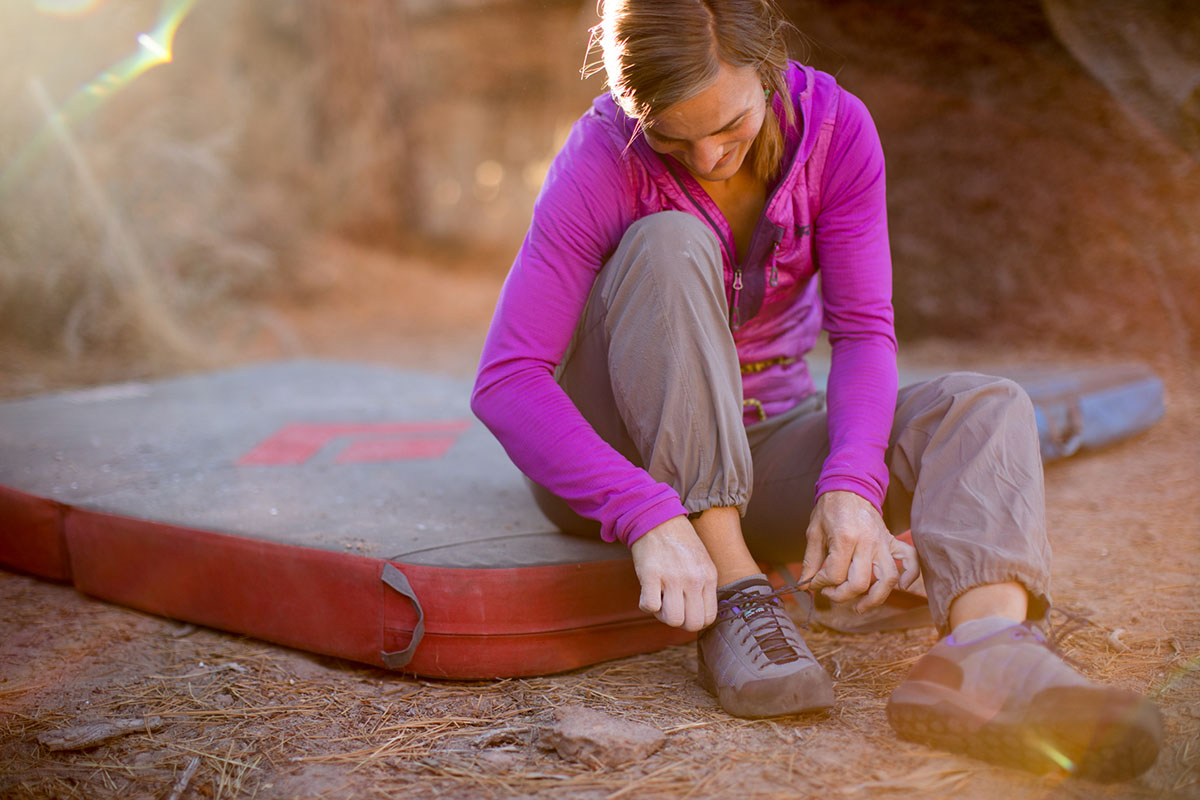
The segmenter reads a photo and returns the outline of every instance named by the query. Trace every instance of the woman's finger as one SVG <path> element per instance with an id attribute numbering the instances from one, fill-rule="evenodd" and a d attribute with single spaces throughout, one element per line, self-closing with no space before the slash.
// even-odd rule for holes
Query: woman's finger
<path id="1" fill-rule="evenodd" d="M 655 615 L 664 623 L 672 627 L 679 627 L 684 624 L 686 617 L 686 608 L 684 595 L 679 588 L 667 585 L 662 592 L 662 609 Z"/>
<path id="2" fill-rule="evenodd" d="M 706 614 L 705 603 L 702 591 L 693 591 L 684 593 L 685 611 L 683 629 L 694 632 L 700 630 L 706 626 L 705 618 Z"/>
<path id="3" fill-rule="evenodd" d="M 638 574 L 641 585 L 641 591 L 639 601 L 639 608 L 648 613 L 657 615 L 662 608 L 662 583 L 656 572 L 646 570 L 646 574 Z"/>
<path id="4" fill-rule="evenodd" d="M 835 602 L 845 602 L 864 593 L 870 584 L 872 574 L 873 560 L 869 549 L 860 546 L 855 549 L 848 565 L 841 567 L 841 558 L 835 559 L 835 550 L 826 561 L 826 567 L 831 569 L 828 577 L 833 588 L 825 590 L 824 594 Z M 837 571 L 840 566 L 842 580 L 834 583 L 839 574 Z"/>
<path id="5" fill-rule="evenodd" d="M 873 576 L 876 580 L 871 585 L 865 596 L 856 605 L 854 610 L 859 614 L 879 606 L 884 602 L 897 583 L 899 575 L 889 549 L 881 543 L 876 549 L 876 556 L 873 563 Z"/>
<path id="6" fill-rule="evenodd" d="M 889 543 L 890 555 L 899 565 L 898 587 L 905 590 L 911 587 L 920 576 L 920 568 L 918 556 L 914 547 L 893 537 Z"/>
<path id="7" fill-rule="evenodd" d="M 702 595 L 704 614 L 703 627 L 707 627 L 715 621 L 717 610 L 716 583 L 716 576 L 715 567 L 711 571 L 711 575 L 706 581 L 702 590 Z"/>
<path id="8" fill-rule="evenodd" d="M 815 579 L 818 572 L 823 566 L 825 559 L 825 540 L 822 525 L 815 520 L 809 527 L 806 534 L 806 545 L 800 578 L 801 582 Z"/>

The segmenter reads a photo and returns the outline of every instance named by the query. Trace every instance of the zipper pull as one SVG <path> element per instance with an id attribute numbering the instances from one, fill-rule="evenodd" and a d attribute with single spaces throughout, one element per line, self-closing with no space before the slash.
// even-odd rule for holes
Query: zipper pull
<path id="1" fill-rule="evenodd" d="M 771 253 L 771 267 L 769 281 L 769 287 L 778 287 L 778 272 L 776 260 L 776 256 L 779 245 L 779 241 L 775 241 Z"/>
<path id="2" fill-rule="evenodd" d="M 739 266 L 734 273 L 733 290 L 731 304 L 733 306 L 732 313 L 732 328 L 736 330 L 741 325 L 739 302 L 740 291 L 743 287 L 742 274 L 742 270 Z"/>

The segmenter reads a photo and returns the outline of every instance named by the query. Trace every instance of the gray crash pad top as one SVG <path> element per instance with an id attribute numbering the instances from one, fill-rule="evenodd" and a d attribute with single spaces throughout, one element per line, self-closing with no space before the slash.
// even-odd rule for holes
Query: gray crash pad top
<path id="1" fill-rule="evenodd" d="M 0 403 L 0 485 L 77 507 L 180 526 L 432 566 L 483 568 L 568 563 L 629 557 L 626 547 L 561 535 L 537 510 L 519 473 L 490 433 L 470 414 L 468 381 L 379 367 L 313 360 L 262 365 L 150 383 L 127 383 Z"/>

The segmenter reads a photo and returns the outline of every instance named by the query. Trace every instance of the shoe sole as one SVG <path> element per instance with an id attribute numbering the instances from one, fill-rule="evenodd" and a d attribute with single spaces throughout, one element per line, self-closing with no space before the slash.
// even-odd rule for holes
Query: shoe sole
<path id="1" fill-rule="evenodd" d="M 698 678 L 702 687 L 715 697 L 723 709 L 734 716 L 753 719 L 773 717 L 822 710 L 831 707 L 834 701 L 832 681 L 827 672 L 817 663 L 790 675 L 749 682 L 738 689 L 731 687 L 718 687 L 699 650 Z"/>
<path id="2" fill-rule="evenodd" d="M 957 703 L 958 693 L 936 684 L 913 681 L 898 687 L 887 707 L 888 720 L 901 738 L 1003 765 L 1021 768 L 1039 774 L 1057 771 L 1102 782 L 1124 781 L 1147 771 L 1157 757 L 1162 737 L 1162 719 L 1155 705 L 1133 692 L 1105 687 L 1061 687 L 1044 690 L 1034 697 L 1026 714 L 1000 711 L 986 721 Z"/>

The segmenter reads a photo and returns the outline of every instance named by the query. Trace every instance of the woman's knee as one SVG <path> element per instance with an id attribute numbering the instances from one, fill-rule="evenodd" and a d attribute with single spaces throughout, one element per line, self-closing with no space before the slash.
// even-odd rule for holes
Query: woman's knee
<path id="1" fill-rule="evenodd" d="M 1015 381 L 1008 378 L 972 372 L 956 372 L 943 375 L 934 381 L 937 398 L 934 404 L 954 411 L 955 415 L 988 416 L 1000 420 L 1017 420 L 1036 431 L 1036 421 L 1033 404 L 1024 388 Z"/>
<path id="2" fill-rule="evenodd" d="M 929 382 L 939 396 L 951 398 L 978 398 L 986 401 L 1006 404 L 1028 402 L 1028 395 L 1018 383 L 1008 378 L 967 371 L 957 371 L 943 374 Z"/>
<path id="3" fill-rule="evenodd" d="M 978 398 L 982 401 L 1006 406 L 1013 405 L 1032 408 L 1032 403 L 1025 389 L 1014 380 L 1003 377 L 970 372 L 961 372 L 948 374 L 949 383 L 954 387 L 957 394 Z"/>
<path id="4" fill-rule="evenodd" d="M 693 215 L 678 211 L 664 211 L 642 217 L 628 228 L 613 259 L 623 272 L 654 273 L 656 283 L 693 283 L 698 281 L 719 286 L 723 283 L 723 263 L 719 244 L 714 233 L 706 224 Z"/>
<path id="5" fill-rule="evenodd" d="M 688 244 L 698 240 L 717 246 L 716 238 L 707 224 L 694 215 L 685 212 L 672 210 L 649 214 L 640 218 L 630 225 L 624 237 L 635 236 L 645 236 L 654 242 L 677 244 Z"/>
<path id="6" fill-rule="evenodd" d="M 1023 387 L 1011 379 L 971 372 L 954 372 L 902 389 L 897 408 L 895 433 L 901 436 L 905 430 L 923 431 L 927 436 L 934 429 L 949 425 L 955 427 L 970 419 L 972 428 L 979 430 L 1001 426 L 1026 429 L 1036 438 L 1036 419 L 1032 402 Z"/>

